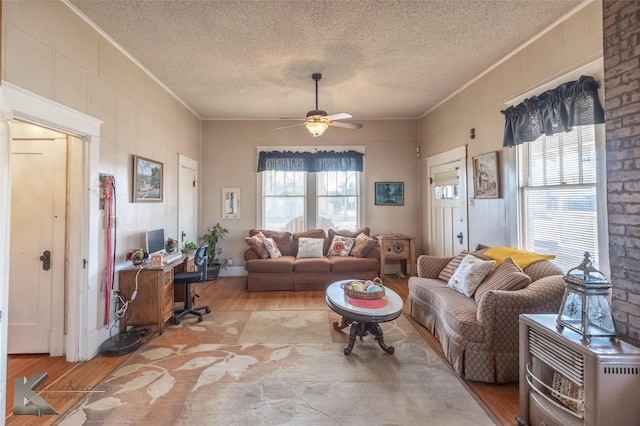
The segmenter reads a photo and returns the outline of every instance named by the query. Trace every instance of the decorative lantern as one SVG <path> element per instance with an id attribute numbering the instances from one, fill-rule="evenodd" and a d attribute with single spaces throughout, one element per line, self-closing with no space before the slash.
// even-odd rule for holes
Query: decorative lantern
<path id="1" fill-rule="evenodd" d="M 592 264 L 592 259 L 589 252 L 585 252 L 584 259 L 580 265 L 570 270 L 564 278 L 566 284 L 565 291 L 556 323 L 559 331 L 566 327 L 580 334 L 583 342 L 589 344 L 591 337 L 610 337 L 612 341 L 616 341 L 616 333 L 611 312 L 610 301 L 610 291 L 611 285 L 601 272 L 597 271 Z"/>

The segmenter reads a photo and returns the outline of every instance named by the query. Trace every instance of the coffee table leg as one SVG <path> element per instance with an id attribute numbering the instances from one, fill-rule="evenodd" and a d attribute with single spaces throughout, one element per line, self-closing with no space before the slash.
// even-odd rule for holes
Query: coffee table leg
<path id="1" fill-rule="evenodd" d="M 348 345 L 344 348 L 344 353 L 345 355 L 349 355 L 351 353 L 355 343 L 356 338 L 359 334 L 360 323 L 356 322 L 352 322 L 350 329 L 349 341 Z"/>
<path id="2" fill-rule="evenodd" d="M 353 322 L 348 320 L 344 317 L 342 317 L 342 320 L 340 325 L 339 326 L 337 321 L 332 322 L 334 323 L 333 324 L 334 329 L 339 330 L 341 330 L 345 328 L 351 324 Z"/>
<path id="3" fill-rule="evenodd" d="M 375 338 L 379 345 L 386 353 L 390 354 L 394 354 L 394 346 L 387 346 L 384 341 L 382 329 L 378 323 L 367 323 L 367 331 L 371 333 Z"/>

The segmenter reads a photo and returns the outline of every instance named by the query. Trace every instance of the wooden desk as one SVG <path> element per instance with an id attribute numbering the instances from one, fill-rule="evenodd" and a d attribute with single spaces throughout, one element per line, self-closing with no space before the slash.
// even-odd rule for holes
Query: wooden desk
<path id="1" fill-rule="evenodd" d="M 380 245 L 380 274 L 383 276 L 386 261 L 390 259 L 404 261 L 404 273 L 408 276 L 415 273 L 416 264 L 415 249 L 415 239 L 409 236 L 394 234 L 382 234 L 378 235 L 375 235 Z"/>
<path id="2" fill-rule="evenodd" d="M 194 270 L 193 256 L 189 256 L 159 267 L 152 267 L 147 263 L 141 271 L 139 267 L 132 266 L 119 272 L 119 278 L 120 296 L 126 301 L 130 300 L 133 293 L 136 289 L 136 274 L 138 283 L 136 298 L 130 303 L 124 316 L 120 321 L 120 328 L 122 332 L 129 326 L 157 325 L 161 335 L 164 330 L 166 321 L 172 318 L 174 313 L 174 290 L 180 295 L 180 299 L 184 302 L 184 287 L 174 288 L 174 271 L 179 272 L 183 270 Z"/>

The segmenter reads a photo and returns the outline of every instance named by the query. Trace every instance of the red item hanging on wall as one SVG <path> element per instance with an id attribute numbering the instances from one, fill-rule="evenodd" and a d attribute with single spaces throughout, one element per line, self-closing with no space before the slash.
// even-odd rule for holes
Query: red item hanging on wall
<path id="1" fill-rule="evenodd" d="M 101 174 L 100 177 L 101 201 L 101 205 L 104 211 L 104 237 L 105 247 L 104 254 L 105 258 L 103 280 L 103 289 L 105 301 L 104 325 L 108 325 L 109 321 L 109 317 L 111 294 L 114 273 L 113 269 L 114 265 L 113 261 L 114 253 L 113 237 L 114 229 L 114 219 L 115 215 L 114 208 L 114 197 L 115 193 L 114 186 L 115 181 L 114 176 Z"/>

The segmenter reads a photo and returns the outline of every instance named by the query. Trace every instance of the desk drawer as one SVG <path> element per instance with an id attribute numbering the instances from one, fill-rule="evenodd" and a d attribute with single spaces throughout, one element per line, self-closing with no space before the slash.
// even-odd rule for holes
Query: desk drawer
<path id="1" fill-rule="evenodd" d="M 173 316 L 174 308 L 174 302 L 173 285 L 167 285 L 163 287 L 162 306 L 162 316 L 165 321 Z"/>

